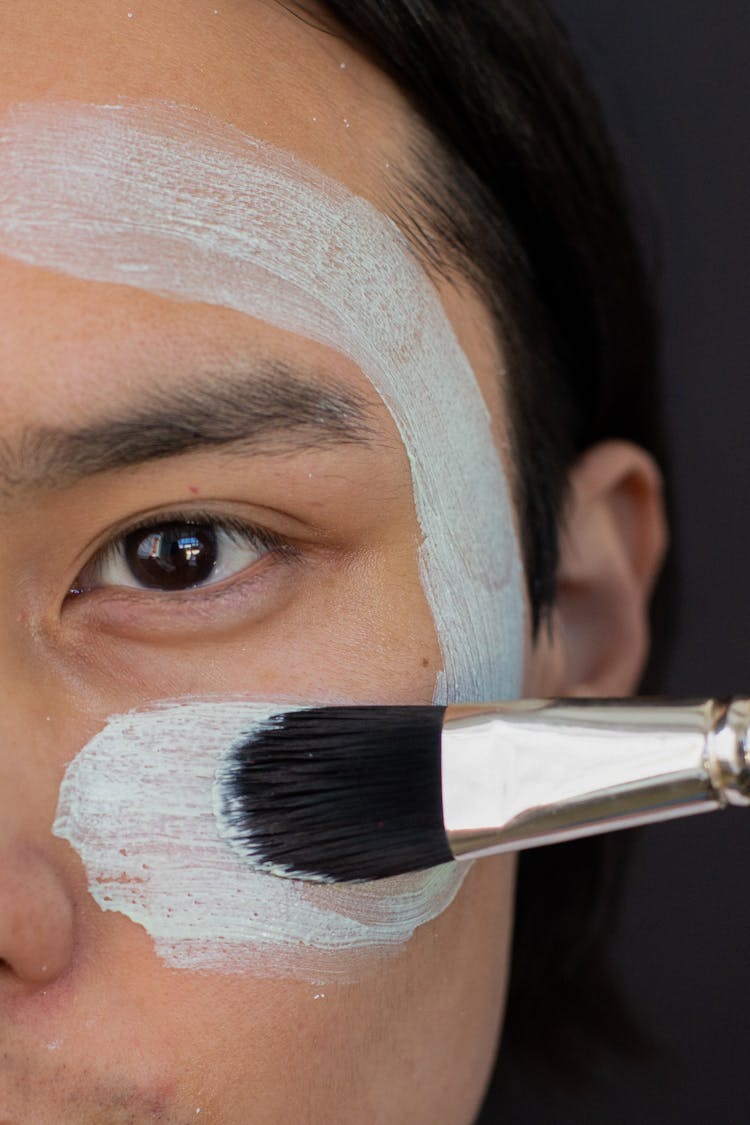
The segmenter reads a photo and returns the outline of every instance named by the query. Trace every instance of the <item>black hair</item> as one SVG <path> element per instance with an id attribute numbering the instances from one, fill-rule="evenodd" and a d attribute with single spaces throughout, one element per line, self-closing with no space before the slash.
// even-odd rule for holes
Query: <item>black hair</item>
<path id="1" fill-rule="evenodd" d="M 614 437 L 632 440 L 662 459 L 656 316 L 621 177 L 600 117 L 562 28 L 539 0 L 325 0 L 315 8 L 331 14 L 334 34 L 344 35 L 394 80 L 426 127 L 429 149 L 418 140 L 416 154 L 422 171 L 399 218 L 407 228 L 416 206 L 419 219 L 415 233 L 440 266 L 441 257 L 471 279 L 495 317 L 507 364 L 507 385 L 526 571 L 535 633 L 554 601 L 559 527 L 563 524 L 567 473 L 578 454 L 597 441 Z M 622 840 L 613 836 L 524 853 L 520 862 L 515 938 L 504 1050 L 568 1074 L 587 1054 L 585 1040 L 625 1043 L 628 1020 L 606 968 L 605 946 L 623 855 Z"/>

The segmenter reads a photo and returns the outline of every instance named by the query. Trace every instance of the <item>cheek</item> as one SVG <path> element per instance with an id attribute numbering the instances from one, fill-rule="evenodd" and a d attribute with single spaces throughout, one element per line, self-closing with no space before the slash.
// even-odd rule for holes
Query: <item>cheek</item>
<path id="1" fill-rule="evenodd" d="M 254 719 L 253 705 L 237 699 L 262 698 L 326 702 L 428 702 L 432 697 L 442 654 L 420 580 L 416 548 L 419 538 L 413 507 L 405 502 L 400 516 L 378 530 L 384 541 L 360 552 L 356 562 L 318 573 L 281 613 L 270 613 L 267 620 L 233 621 L 231 630 L 206 637 L 200 629 L 173 637 L 167 629 L 138 640 L 117 630 L 98 632 L 84 617 L 68 647 L 67 676 L 73 698 L 86 698 L 91 713 L 119 711 L 67 766 L 53 832 L 73 846 L 83 864 L 86 888 L 105 914 L 104 931 L 126 918 L 142 927 L 164 965 L 185 971 L 304 980 L 311 983 L 352 980 L 399 954 L 416 930 L 448 907 L 462 882 L 462 871 L 456 867 L 355 888 L 311 887 L 258 874 L 247 867 L 218 835 L 211 800 L 214 772 L 221 756 Z M 158 702 L 139 712 L 131 710 L 165 696 L 189 697 L 197 693 L 204 698 L 172 705 Z"/>
<path id="2" fill-rule="evenodd" d="M 153 957 L 147 935 L 117 914 L 98 927 L 95 957 L 77 991 L 75 1016 L 60 1023 L 60 1034 L 86 1059 L 96 1059 L 113 1079 L 125 1069 L 129 1080 L 154 1091 L 174 1092 L 183 1106 L 201 1106 L 204 1119 L 229 1122 L 327 1120 L 358 1121 L 371 1096 L 399 1108 L 398 1120 L 462 1120 L 466 1112 L 467 1086 L 474 1086 L 479 1097 L 494 1051 L 504 994 L 511 919 L 513 861 L 505 856 L 475 864 L 459 897 L 441 917 L 419 928 L 411 941 L 392 957 L 361 962 L 355 984 L 333 978 L 322 984 L 241 973 L 231 975 L 168 971 Z M 456 1106 L 450 1104 L 451 1090 L 456 1074 L 463 1075 Z M 433 1117 L 426 1117 L 425 1099 L 435 1101 Z"/>
<path id="3" fill-rule="evenodd" d="M 364 961 L 397 953 L 418 927 L 441 913 L 454 898 L 467 868 L 454 864 L 422 873 L 355 886 L 309 885 L 254 872 L 219 835 L 214 810 L 215 773 L 225 754 L 277 710 L 278 706 L 229 701 L 166 703 L 112 718 L 71 763 L 63 780 L 53 833 L 73 845 L 86 870 L 89 891 L 101 910 L 119 912 L 145 928 L 163 962 L 174 968 L 295 978 L 311 982 L 356 979 Z"/>

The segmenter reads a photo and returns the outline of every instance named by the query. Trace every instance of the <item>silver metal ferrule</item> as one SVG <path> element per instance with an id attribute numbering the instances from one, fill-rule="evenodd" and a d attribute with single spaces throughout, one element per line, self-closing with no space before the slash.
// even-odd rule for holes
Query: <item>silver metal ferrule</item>
<path id="1" fill-rule="evenodd" d="M 709 811 L 731 804 L 750 805 L 750 763 L 748 759 L 749 698 L 729 701 L 707 700 L 688 703 L 636 700 L 545 701 L 527 700 L 488 707 L 447 707 L 442 738 L 442 783 L 444 827 L 455 857 L 467 858 L 554 842 Z"/>

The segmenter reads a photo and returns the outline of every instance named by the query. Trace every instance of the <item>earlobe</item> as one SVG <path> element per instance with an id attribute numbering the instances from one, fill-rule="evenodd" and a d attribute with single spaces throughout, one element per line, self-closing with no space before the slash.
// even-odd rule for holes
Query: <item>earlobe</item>
<path id="1" fill-rule="evenodd" d="M 570 473 L 570 490 L 560 537 L 560 555 L 552 646 L 556 650 L 561 674 L 561 694 L 581 696 L 624 696 L 636 689 L 646 659 L 649 642 L 648 603 L 666 550 L 667 536 L 660 471 L 648 453 L 625 441 L 609 441 L 590 448 L 577 462 Z"/>

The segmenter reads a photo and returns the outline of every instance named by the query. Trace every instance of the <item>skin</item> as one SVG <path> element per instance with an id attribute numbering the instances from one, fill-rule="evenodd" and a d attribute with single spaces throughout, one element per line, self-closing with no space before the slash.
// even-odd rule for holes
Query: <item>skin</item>
<path id="1" fill-rule="evenodd" d="M 228 310 L 171 302 L 134 290 L 80 282 L 4 259 L 0 248 L 0 452 L 18 445 L 28 425 L 75 427 L 136 400 L 155 381 L 181 383 L 267 355 L 327 372 L 366 399 L 377 441 L 363 446 L 272 454 L 241 451 L 185 455 L 59 487 L 18 491 L 0 487 L 0 669 L 5 697 L 0 748 L 0 1118 L 28 1122 L 186 1122 L 196 1119 L 230 1123 L 469 1123 L 481 1098 L 501 1026 L 512 918 L 514 860 L 503 856 L 477 863 L 450 910 L 417 933 L 397 957 L 364 965 L 357 983 L 319 988 L 301 982 L 171 971 L 158 961 L 147 933 L 120 914 L 102 914 L 88 894 L 84 870 L 72 848 L 49 833 L 65 766 L 111 714 L 167 696 L 250 690 L 255 698 L 332 696 L 413 702 L 430 701 L 441 654 L 417 572 L 418 535 L 407 459 L 389 414 L 360 371 L 339 354 Z M 307 159 L 385 211 L 394 167 L 406 168 L 413 115 L 386 77 L 341 41 L 316 30 L 276 3 L 173 0 L 158 5 L 30 1 L 0 16 L 0 112 L 16 101 L 70 99 L 105 103 L 123 95 L 188 102 Z M 527 694 L 623 694 L 633 689 L 647 648 L 646 601 L 665 544 L 657 472 L 645 454 L 620 442 L 592 449 L 573 472 L 553 633 L 525 650 Z M 164 595 L 103 587 L 76 598 L 67 593 L 96 549 L 141 515 L 197 506 L 257 523 L 295 544 L 300 561 L 260 558 L 214 594 Z M 507 419 L 498 374 L 502 358 L 481 299 L 456 277 L 437 282 L 446 312 L 474 368 L 502 441 Z"/>

